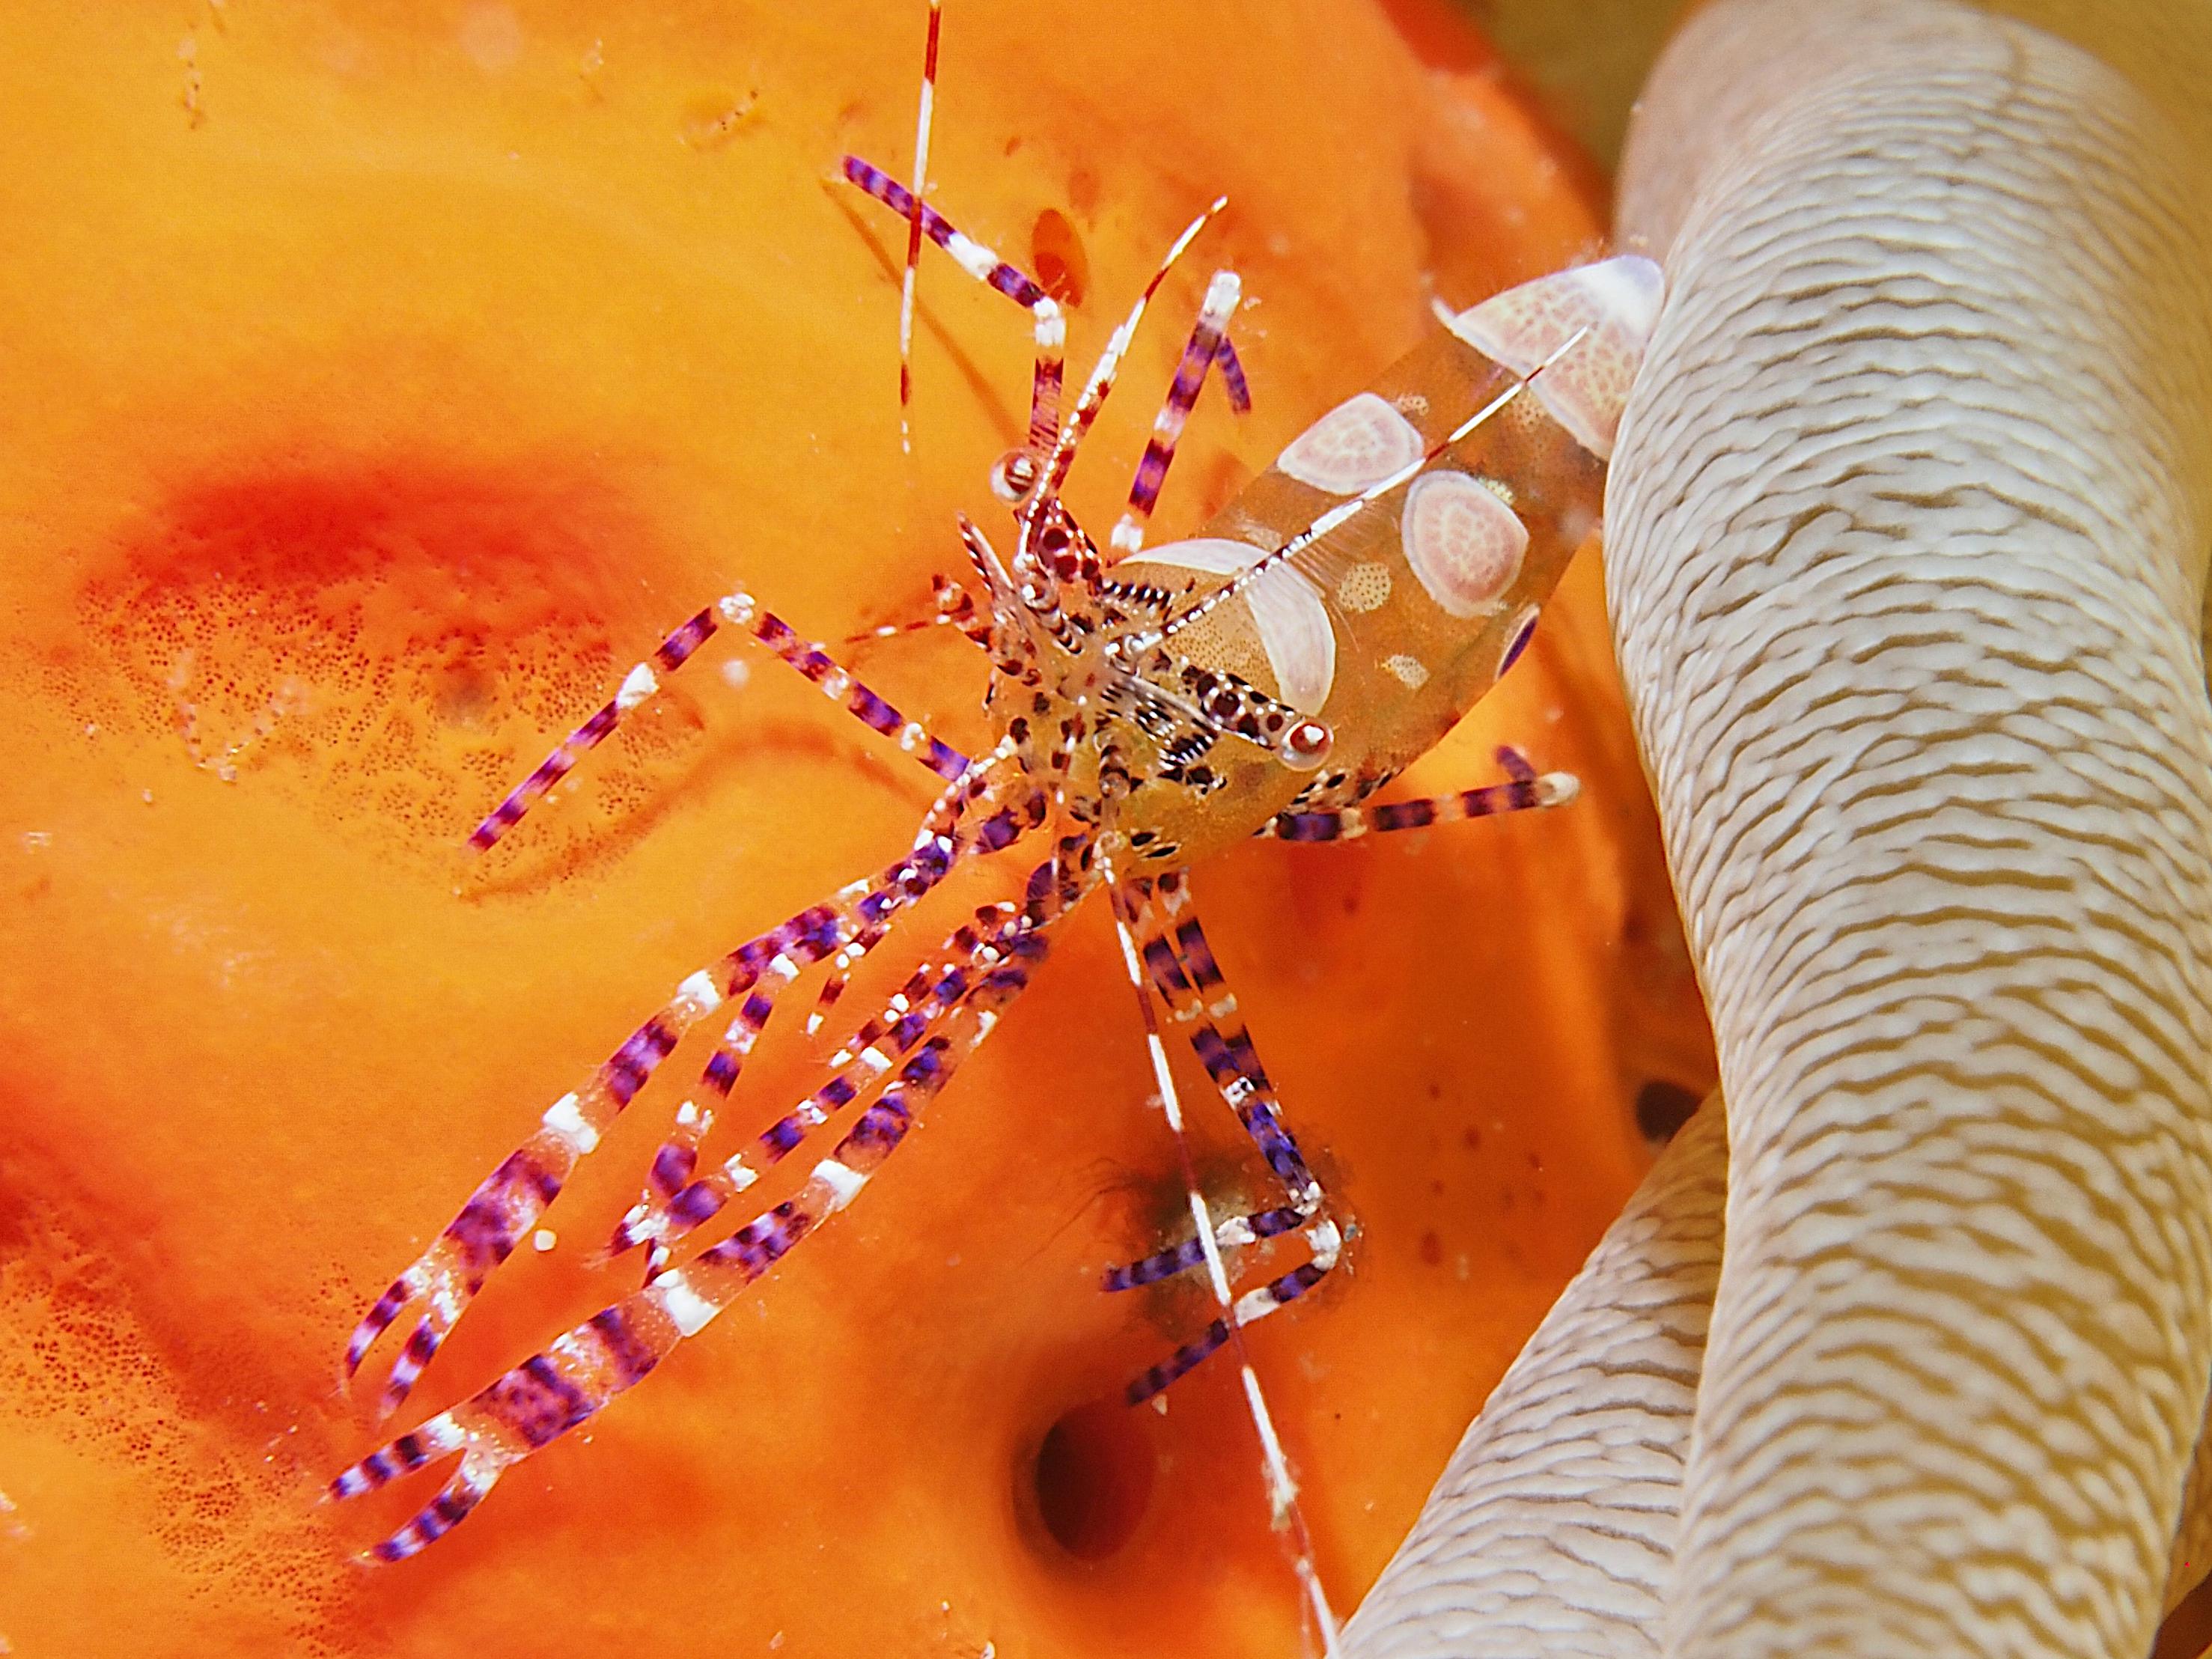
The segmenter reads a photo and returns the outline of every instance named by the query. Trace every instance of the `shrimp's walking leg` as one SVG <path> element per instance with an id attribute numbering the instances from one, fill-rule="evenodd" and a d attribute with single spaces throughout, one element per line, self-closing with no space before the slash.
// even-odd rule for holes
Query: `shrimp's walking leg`
<path id="1" fill-rule="evenodd" d="M 1134 1288 L 1183 1270 L 1221 1263 L 1220 1249 L 1249 1244 L 1304 1226 L 1309 1261 L 1231 1303 L 1223 1296 L 1220 1314 L 1204 1332 L 1129 1384 L 1126 1397 L 1135 1405 L 1164 1390 L 1229 1341 L 1231 1333 L 1304 1295 L 1334 1269 L 1343 1240 L 1338 1223 L 1321 1214 L 1325 1195 L 1280 1115 L 1277 1098 L 1188 899 L 1186 875 L 1172 870 L 1157 877 L 1125 878 L 1115 889 L 1117 915 L 1151 988 L 1176 1024 L 1186 1025 L 1192 1047 L 1285 1193 L 1288 1205 L 1218 1222 L 1200 1222 L 1200 1233 L 1186 1243 L 1109 1271 L 1103 1284 L 1109 1291 Z"/>
<path id="2" fill-rule="evenodd" d="M 1579 796 L 1580 781 L 1570 772 L 1538 774 L 1517 749 L 1499 747 L 1496 757 L 1509 775 L 1509 781 L 1443 796 L 1330 811 L 1280 812 L 1255 834 L 1298 843 L 1350 841 L 1369 833 L 1403 830 L 1524 810 L 1547 808 L 1570 804 Z"/>
<path id="3" fill-rule="evenodd" d="M 1188 1146 L 1179 1097 L 1170 1069 L 1138 944 L 1137 928 L 1146 928 L 1148 945 L 1164 937 L 1153 917 L 1153 894 L 1180 895 L 1185 877 L 1178 871 L 1158 878 L 1115 878 L 1109 866 L 1116 929 L 1130 982 L 1139 1003 L 1159 1097 L 1180 1157 L 1199 1251 L 1219 1312 L 1206 1332 L 1131 1384 L 1125 1396 L 1133 1406 L 1152 1397 L 1224 1344 L 1236 1350 L 1245 1401 L 1261 1449 L 1261 1463 L 1274 1525 L 1289 1534 L 1291 1562 L 1329 1659 L 1336 1659 L 1338 1626 L 1315 1564 L 1311 1534 L 1297 1502 L 1297 1488 L 1243 1335 L 1243 1327 L 1298 1297 L 1334 1267 L 1342 1241 L 1336 1224 L 1323 1218 L 1306 1231 L 1311 1258 L 1291 1273 L 1236 1298 Z M 1272 1091 L 1244 1039 L 1242 1051 L 1250 1062 L 1227 1080 L 1211 1058 L 1207 1066 L 1291 1196 L 1292 1207 L 1310 1215 L 1319 1208 L 1322 1194 L 1291 1137 L 1274 1115 Z M 1204 967 L 1181 961 L 1170 980 L 1177 988 L 1170 1007 L 1188 1001 L 1202 1030 L 1213 1032 L 1214 1011 L 1233 1019 L 1237 1008 L 1213 963 L 1193 915 L 1188 921 L 1190 944 Z M 1215 995 L 1211 1009 L 1195 1004 L 1202 986 Z M 1158 988 L 1158 951 L 1152 951 L 1152 985 Z"/>
<path id="4" fill-rule="evenodd" d="M 1213 276 L 1133 482 L 1126 510 L 1111 533 L 1110 544 L 1123 557 L 1139 551 L 1188 415 L 1194 408 L 1208 369 L 1218 362 L 1232 363 L 1225 331 L 1241 298 L 1241 281 L 1235 272 L 1223 270 Z M 1242 414 L 1250 409 L 1249 393 L 1240 370 L 1233 376 L 1224 373 L 1224 382 L 1233 406 Z"/>
<path id="5" fill-rule="evenodd" d="M 945 216 L 882 169 L 858 157 L 847 155 L 841 164 L 848 181 L 893 211 L 952 257 L 965 272 L 1030 311 L 1032 316 L 1035 353 L 1030 412 L 1025 451 L 1041 461 L 1058 435 L 1059 411 L 1064 372 L 1066 324 L 1062 308 L 1036 280 L 958 230 Z M 908 385 L 904 360 L 908 340 L 902 334 L 902 398 Z"/>
<path id="6" fill-rule="evenodd" d="M 680 1225 L 674 1218 L 675 1200 L 693 1182 L 698 1148 L 713 1121 L 714 1109 L 687 1100 L 678 1111 L 674 1129 L 656 1154 L 647 1182 L 638 1200 L 619 1223 L 606 1250 L 611 1256 L 642 1243 L 651 1246 L 647 1266 L 648 1280 L 665 1264 L 668 1243 L 712 1212 L 753 1178 L 740 1159 L 705 1179 L 708 1191 L 692 1194 L 685 1206 L 698 1208 L 714 1194 L 713 1208 Z M 938 801 L 921 839 L 944 836 L 952 860 L 1000 852 L 1045 821 L 1048 799 L 1018 769 L 1006 766 L 1013 750 L 1004 743 Z M 702 1094 L 727 1099 L 772 1014 L 778 993 L 795 978 L 805 963 L 774 963 L 740 1006 L 699 1078 Z M 806 1028 L 817 1030 L 828 1006 L 834 1005 L 854 967 L 886 933 L 899 896 L 888 892 L 860 900 L 860 924 L 830 954 L 832 971 Z M 998 801 L 1000 786 L 1010 783 L 1021 792 L 1012 801 L 963 828 L 961 821 Z M 901 903 L 927 890 L 920 886 Z"/>
<path id="7" fill-rule="evenodd" d="M 460 1468 L 429 1504 L 368 1553 L 370 1559 L 394 1563 L 418 1553 L 459 1523 L 481 1502 L 506 1469 L 588 1419 L 652 1370 L 682 1340 L 696 1334 L 816 1227 L 850 1203 L 904 1137 L 922 1104 L 942 1088 L 1026 985 L 1048 951 L 1047 931 L 1090 884 L 1080 865 L 1088 842 L 1071 837 L 1030 879 L 1028 901 L 1003 922 L 1000 944 L 978 950 L 975 978 L 957 1007 L 957 1029 L 932 1036 L 906 1059 L 891 1081 L 792 1199 L 766 1212 L 726 1240 L 573 1329 L 468 1400 L 394 1439 L 340 1473 L 327 1488 L 332 1500 L 354 1498 L 459 1452 Z"/>
<path id="8" fill-rule="evenodd" d="M 1186 227 L 1170 246 L 1123 321 L 1112 331 L 1066 425 L 1050 447 L 1042 487 L 1047 497 L 1057 498 L 1077 452 L 1115 382 L 1122 360 L 1147 307 L 1167 274 L 1206 224 L 1226 206 L 1227 198 L 1220 196 Z M 1234 398 L 1241 389 L 1243 404 L 1249 406 L 1249 385 L 1225 335 L 1221 335 L 1216 353 Z"/>
<path id="9" fill-rule="evenodd" d="M 347 1346 L 344 1371 L 352 1376 L 379 1338 L 411 1303 L 422 1302 L 425 1310 L 394 1364 L 380 1401 L 380 1415 L 399 1406 L 471 1300 L 558 1194 L 577 1162 L 596 1147 L 602 1135 L 687 1031 L 729 998 L 744 996 L 736 1027 L 757 1036 L 777 988 L 938 884 L 964 852 L 986 842 L 981 835 L 960 836 L 957 823 L 996 753 L 939 797 L 912 853 L 872 880 L 854 884 L 738 947 L 713 966 L 686 977 L 669 1002 L 629 1037 L 583 1089 L 563 1097 L 545 1111 L 538 1131 L 489 1175 L 424 1254 L 393 1282 L 365 1316 Z M 983 826 L 993 840 L 1002 833 L 994 817 Z"/>
<path id="10" fill-rule="evenodd" d="M 796 1148 L 832 1114 L 859 1099 L 919 1044 L 932 1039 L 956 1016 L 975 988 L 976 976 L 1014 948 L 1015 908 L 1001 904 L 978 910 L 975 923 L 961 927 L 946 941 L 941 963 L 920 968 L 883 1012 L 867 1022 L 830 1061 L 832 1074 L 800 1104 L 757 1136 L 750 1155 L 742 1150 L 702 1176 L 681 1183 L 659 1203 L 641 1203 L 623 1217 L 605 1249 L 610 1259 L 641 1244 L 651 1244 L 647 1283 L 663 1272 L 672 1244 L 707 1221 Z"/>
<path id="11" fill-rule="evenodd" d="M 507 1468 L 584 1421 L 652 1370 L 685 1337 L 695 1334 L 819 1223 L 848 1203 L 904 1135 L 921 1102 L 952 1069 L 944 1049 L 925 1048 L 814 1171 L 800 1192 L 695 1261 L 580 1325 L 475 1395 L 341 1472 L 327 1490 L 333 1499 L 356 1497 L 455 1451 L 461 1453 L 460 1468 L 427 1507 L 368 1553 L 375 1559 L 393 1563 L 416 1555 L 466 1517 Z"/>
<path id="12" fill-rule="evenodd" d="M 659 690 L 661 675 L 676 672 L 725 623 L 743 629 L 872 730 L 894 738 L 900 748 L 947 780 L 958 778 L 969 765 L 968 757 L 939 740 L 842 668 L 818 645 L 804 640 L 773 613 L 760 609 L 750 593 L 740 589 L 699 612 L 669 635 L 650 658 L 630 669 L 611 699 L 559 744 L 471 832 L 467 845 L 476 852 L 489 849 L 591 750 L 616 730 L 624 718 Z"/>

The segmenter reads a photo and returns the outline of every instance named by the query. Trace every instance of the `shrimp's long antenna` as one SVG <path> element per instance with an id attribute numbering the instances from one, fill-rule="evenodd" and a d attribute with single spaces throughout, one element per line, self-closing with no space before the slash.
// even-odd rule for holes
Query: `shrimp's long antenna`
<path id="1" fill-rule="evenodd" d="M 911 349 L 915 291 L 923 229 L 922 201 L 926 187 L 941 23 L 941 0 L 930 0 L 924 68 L 920 90 L 911 208 L 908 216 L 908 238 L 902 279 L 899 331 L 900 373 L 899 395 L 902 452 L 911 454 L 909 410 L 912 382 Z"/>

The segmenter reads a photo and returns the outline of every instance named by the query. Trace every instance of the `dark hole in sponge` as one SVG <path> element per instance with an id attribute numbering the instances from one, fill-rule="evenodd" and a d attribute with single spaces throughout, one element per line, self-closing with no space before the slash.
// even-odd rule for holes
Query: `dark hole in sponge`
<path id="1" fill-rule="evenodd" d="M 1083 303 L 1089 284 L 1088 260 L 1080 236 L 1071 222 L 1056 210 L 1047 209 L 1039 214 L 1032 229 L 1031 247 L 1032 272 L 1036 279 L 1054 299 L 1067 307 L 1078 307 Z"/>
<path id="2" fill-rule="evenodd" d="M 1064 1550 L 1079 1559 L 1100 1561 L 1115 1555 L 1132 1538 L 1149 1504 L 1155 1472 L 1154 1457 L 1138 1414 L 1118 1401 L 1099 1401 L 1076 1407 L 1064 1414 L 1046 1434 L 1036 1461 L 1034 1486 L 1044 1527 Z"/>
<path id="3" fill-rule="evenodd" d="M 1639 1130 L 1649 1142 L 1658 1146 L 1668 1143 L 1701 1104 L 1701 1096 L 1681 1085 L 1659 1079 L 1646 1082 L 1638 1091 L 1635 1103 L 1635 1115 Z"/>

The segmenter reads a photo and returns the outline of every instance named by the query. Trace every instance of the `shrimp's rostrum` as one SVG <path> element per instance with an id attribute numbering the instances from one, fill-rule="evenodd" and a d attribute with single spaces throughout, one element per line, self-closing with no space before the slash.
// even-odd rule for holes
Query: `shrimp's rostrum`
<path id="1" fill-rule="evenodd" d="M 1589 196 L 1479 58 L 1417 58 L 1396 12 L 1250 5 L 1090 16 L 971 0 L 948 8 L 928 201 L 1054 297 L 1074 395 L 1170 241 L 1218 192 L 1231 199 L 1165 283 L 1057 501 L 1101 566 L 1060 582 L 1063 615 L 1121 610 L 1120 655 L 1003 637 L 1055 709 L 1036 717 L 955 626 L 837 645 L 931 608 L 994 631 L 1002 619 L 958 534 L 963 510 L 1011 574 L 1025 533 L 989 488 L 993 457 L 1026 450 L 1036 319 L 922 248 L 908 459 L 899 447 L 896 315 L 909 222 L 836 176 L 847 150 L 910 185 L 919 5 L 198 6 L 28 1 L 0 79 L 60 161 L 7 177 L 9 442 L 0 465 L 6 913 L 0 915 L 0 1632 L 21 1650 L 154 1651 L 176 1629 L 225 1652 L 599 1652 L 617 1626 L 665 1654 L 787 1650 L 1285 1651 L 1300 1618 L 1241 1371 L 1251 1361 L 1332 1598 L 1347 1603 L 1383 1559 L 1455 1434 L 1642 1168 L 1632 1097 L 1655 1070 L 1620 971 L 1664 907 L 1587 558 L 1567 571 L 1522 663 L 1389 793 L 1348 799 L 1489 682 L 1551 557 L 1501 448 L 1595 346 L 1587 337 L 1447 455 L 1231 593 L 1237 574 L 1480 393 L 1376 376 L 1429 334 L 1429 283 L 1455 311 L 1595 249 Z M 392 1572 L 346 1565 L 421 1509 L 456 1462 L 337 1507 L 301 1502 L 391 1434 L 433 1422 L 538 1349 L 493 1428 L 528 1442 L 659 1350 L 634 1396 L 532 1453 L 459 1533 Z M 507 1255 L 384 1431 L 370 1423 L 423 1308 L 405 1309 L 346 1395 L 331 1362 L 347 1329 L 526 1134 L 538 1144 L 447 1247 Z M 914 1109 L 949 1077 L 878 1178 L 695 1337 L 658 1346 L 726 1288 L 702 1255 L 787 1203 L 771 1252 L 868 1173 L 867 1113 Z M 557 740 L 611 700 L 620 722 L 485 853 L 464 842 Z M 1133 1412 L 1122 1402 L 1226 1328 L 1205 1244 L 1246 1318 L 1320 1273 L 1328 1277 Z M 1558 793 L 1492 762 L 1502 742 L 1583 780 L 1574 811 L 1405 835 Z M 1187 1119 L 1206 1240 L 1160 1109 L 1122 927 Z M 624 1070 L 691 1024 L 622 1114 L 590 1071 L 634 1033 Z M 854 874 L 906 866 L 890 892 L 778 932 Z M 929 817 L 954 860 L 941 879 L 915 826 L 969 760 L 988 770 Z M 724 1036 L 782 974 L 799 969 L 755 1044 Z M 1238 278 L 1210 354 L 1194 328 L 1218 270 Z M 778 939 L 741 994 L 720 956 L 749 937 Z M 653 1301 L 552 1349 L 657 1267 Z M 597 1135 L 527 1229 L 509 1208 Z M 1202 378 L 1183 426 L 1160 413 L 1180 365 Z M 179 103 L 178 28 L 194 33 L 195 106 Z"/>

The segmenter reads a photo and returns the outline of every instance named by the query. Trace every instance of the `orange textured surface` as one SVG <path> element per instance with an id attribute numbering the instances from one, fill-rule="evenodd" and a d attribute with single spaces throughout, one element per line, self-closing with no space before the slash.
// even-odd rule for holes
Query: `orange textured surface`
<path id="1" fill-rule="evenodd" d="M 496 1161 L 692 967 L 903 848 L 933 781 L 769 662 L 733 690 L 707 661 L 479 868 L 455 852 L 470 824 L 672 624 L 741 580 L 816 638 L 925 612 L 929 572 L 957 568 L 956 510 L 997 526 L 985 470 L 1018 434 L 1028 380 L 1026 319 L 936 258 L 925 264 L 912 459 L 901 457 L 894 392 L 898 224 L 830 179 L 842 151 L 909 165 L 921 6 L 15 3 L 0 90 L 26 147 L 0 183 L 10 253 L 0 265 L 0 1631 L 17 1654 L 439 1654 L 1279 1653 L 1297 1650 L 1299 1617 L 1232 1373 L 1217 1364 L 1116 1425 L 1084 1410 L 1204 1322 L 1197 1293 L 1095 1294 L 1099 1267 L 1158 1247 L 1180 1202 L 1132 1003 L 1102 910 L 1068 926 L 1046 971 L 858 1206 L 599 1421 L 519 1467 L 467 1525 L 413 1565 L 364 1573 L 348 1559 L 428 1497 L 424 1478 L 343 1510 L 316 1504 L 320 1482 L 376 1437 L 334 1381 L 352 1322 Z M 1498 740 L 1584 776 L 1572 810 L 1328 849 L 1255 844 L 1200 871 L 1197 895 L 1297 1132 L 1362 1225 L 1346 1273 L 1253 1335 L 1340 1607 L 1378 1571 L 1465 1421 L 1644 1167 L 1631 1101 L 1650 1077 L 1702 1088 L 1710 1073 L 1585 558 L 1523 666 L 1404 787 L 1407 793 L 1490 781 Z M 1218 191 L 1234 205 L 1172 282 L 1070 495 L 1094 525 L 1109 523 L 1210 261 L 1245 274 L 1237 337 L 1260 406 L 1237 422 L 1208 394 L 1163 505 L 1163 534 L 1196 523 L 1305 423 L 1422 335 L 1429 285 L 1456 304 L 1596 250 L 1586 170 L 1555 152 L 1474 44 L 1352 7 L 1259 3 L 1091 13 L 955 0 L 945 31 L 933 199 L 979 239 L 1084 284 L 1069 355 L 1083 368 L 1176 229 Z M 559 1247 L 509 1262 L 425 1379 L 407 1421 L 463 1395 L 634 1281 L 587 1267 L 702 1054 L 681 1051 L 550 1215 Z M 868 679 L 957 744 L 981 742 L 981 665 L 963 641 L 928 634 L 865 653 Z M 1205 1169 L 1231 1194 L 1258 1166 L 1190 1066 Z M 747 1073 L 745 1133 L 787 1106 L 808 1058 L 792 1032 Z M 1069 1479 L 1096 1483 L 1112 1523 L 1071 1555 L 1043 1522 Z M 933 939 L 971 886 L 908 933 Z"/>

